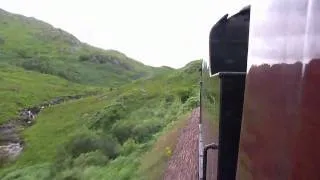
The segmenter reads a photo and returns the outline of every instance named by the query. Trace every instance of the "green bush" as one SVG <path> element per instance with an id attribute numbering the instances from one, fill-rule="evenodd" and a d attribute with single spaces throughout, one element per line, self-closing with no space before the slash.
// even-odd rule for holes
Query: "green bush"
<path id="1" fill-rule="evenodd" d="M 65 147 L 66 152 L 73 157 L 78 157 L 81 153 L 85 153 L 99 149 L 99 137 L 93 135 L 85 134 L 80 134 L 71 139 L 71 141 L 66 144 Z"/>
<path id="2" fill-rule="evenodd" d="M 80 180 L 82 176 L 82 170 L 79 168 L 73 168 L 71 169 L 67 169 L 63 171 L 59 174 L 57 175 L 55 179 L 58 180 Z"/>
<path id="3" fill-rule="evenodd" d="M 115 139 L 108 135 L 103 135 L 99 140 L 99 148 L 105 155 L 111 159 L 112 159 L 116 158 L 119 154 L 120 150 L 120 145 L 118 143 Z"/>
<path id="4" fill-rule="evenodd" d="M 90 60 L 90 57 L 87 55 L 80 55 L 79 57 L 79 61 L 86 61 Z"/>
<path id="5" fill-rule="evenodd" d="M 138 143 L 137 145 L 134 139 L 131 138 L 127 140 L 122 146 L 120 154 L 124 156 L 126 156 L 133 152 L 140 147 L 139 146 Z"/>
<path id="6" fill-rule="evenodd" d="M 152 120 L 148 122 L 144 122 L 135 126 L 132 130 L 133 137 L 137 142 L 142 143 L 140 142 L 145 142 L 151 138 L 153 134 L 157 133 L 161 128 L 162 126 L 159 122 L 153 121 Z"/>
<path id="7" fill-rule="evenodd" d="M 110 129 L 115 122 L 125 117 L 125 109 L 123 105 L 119 103 L 117 103 L 109 106 L 104 109 L 96 114 L 92 121 L 93 121 L 91 128 L 99 129 L 103 128 L 102 129 L 106 131 Z"/>
<path id="8" fill-rule="evenodd" d="M 183 109 L 186 111 L 196 108 L 198 106 L 200 102 L 199 103 L 199 98 L 197 97 L 190 97 L 183 106 Z"/>
<path id="9" fill-rule="evenodd" d="M 17 53 L 19 57 L 24 58 L 30 58 L 33 57 L 29 54 L 30 53 L 25 50 L 17 50 Z M 0 45 L 1 43 L 1 38 L 0 40 Z"/>
<path id="10" fill-rule="evenodd" d="M 127 121 L 122 120 L 124 121 L 120 121 L 117 123 L 115 123 L 111 129 L 111 132 L 113 136 L 117 138 L 117 139 L 121 144 L 125 142 L 132 134 L 132 128 L 134 127 L 134 123 L 132 123 L 132 121 L 125 120 Z"/>
<path id="11" fill-rule="evenodd" d="M 109 136 L 103 136 L 105 135 L 99 136 L 94 134 L 90 134 L 81 134 L 77 135 L 59 149 L 54 163 L 51 168 L 50 175 L 52 177 L 60 177 L 57 179 L 73 178 L 77 178 L 77 172 L 69 169 L 76 167 L 83 167 L 91 165 L 106 165 L 109 159 L 115 159 L 118 155 L 120 153 L 120 149 L 119 145 L 116 140 Z M 69 171 L 61 172 L 67 169 Z"/>
<path id="12" fill-rule="evenodd" d="M 180 99 L 181 103 L 185 103 L 189 98 L 192 94 L 192 89 L 184 88 L 184 89 L 182 88 L 180 89 L 178 89 L 176 93 L 177 93 Z"/>
<path id="13" fill-rule="evenodd" d="M 52 179 L 49 173 L 50 173 L 50 164 L 48 163 L 44 163 L 42 164 L 38 164 L 24 167 L 18 168 L 14 171 L 8 172 L 8 173 L 4 175 L 5 174 L 0 175 L 1 179 L 2 180 L 45 180 Z"/>
<path id="14" fill-rule="evenodd" d="M 73 163 L 73 159 L 72 156 L 69 155 L 64 148 L 65 147 L 62 147 L 58 150 L 57 155 L 50 169 L 50 176 L 53 177 L 57 175 L 59 173 L 65 169 L 73 168 L 72 167 Z"/>
<path id="15" fill-rule="evenodd" d="M 87 153 L 84 153 L 80 155 L 80 156 L 75 159 L 74 158 L 73 165 L 75 167 L 84 167 L 93 165 L 98 166 L 106 165 L 108 162 L 108 157 L 107 157 L 99 150 Z"/>
<path id="16" fill-rule="evenodd" d="M 165 96 L 165 102 L 169 104 L 173 102 L 174 102 L 175 98 L 175 96 L 171 94 L 169 94 Z"/>
<path id="17" fill-rule="evenodd" d="M 93 151 L 100 150 L 105 155 L 110 158 L 114 158 L 118 155 L 119 151 L 119 146 L 117 141 L 111 137 L 109 136 L 99 136 L 94 134 L 84 133 L 85 134 L 80 134 L 75 136 L 61 148 L 58 152 L 57 158 L 58 157 L 66 158 L 64 157 L 69 156 L 75 158 L 82 154 L 83 153 L 88 153 Z"/>
<path id="18" fill-rule="evenodd" d="M 36 58 L 32 59 L 28 59 L 22 62 L 21 66 L 26 69 L 29 70 L 33 70 L 43 73 L 50 74 L 48 73 L 53 73 L 53 71 L 50 66 L 48 61 L 47 60 L 43 60 Z"/>

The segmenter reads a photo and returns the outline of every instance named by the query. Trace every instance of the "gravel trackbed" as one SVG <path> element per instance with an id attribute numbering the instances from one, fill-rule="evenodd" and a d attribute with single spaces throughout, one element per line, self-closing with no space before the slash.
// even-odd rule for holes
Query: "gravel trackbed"
<path id="1" fill-rule="evenodd" d="M 192 113 L 191 117 L 188 119 L 188 123 L 184 128 L 180 130 L 180 134 L 174 151 L 172 156 L 168 163 L 168 165 L 164 175 L 164 180 L 194 180 L 198 179 L 198 145 L 199 127 L 200 109 L 196 108 Z"/>

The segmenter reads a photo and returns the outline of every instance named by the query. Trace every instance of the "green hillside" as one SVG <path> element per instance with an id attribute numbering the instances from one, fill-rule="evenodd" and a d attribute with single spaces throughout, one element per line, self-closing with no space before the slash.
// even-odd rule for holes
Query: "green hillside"
<path id="1" fill-rule="evenodd" d="M 190 64 L 184 68 L 170 74 L 160 76 L 126 85 L 116 90 L 95 96 L 60 104 L 44 110 L 37 119 L 37 123 L 23 132 L 23 136 L 28 145 L 16 162 L 10 164 L 2 171 L 3 179 L 23 179 L 27 176 L 31 179 L 66 179 L 71 178 L 82 179 L 140 179 L 144 174 L 139 174 L 140 160 L 165 128 L 198 105 L 198 90 L 197 86 L 198 78 L 199 60 Z"/>
<path id="2" fill-rule="evenodd" d="M 44 180 L 51 179 L 88 180 L 115 179 L 119 180 L 136 179 L 148 179 L 150 169 L 158 173 L 162 171 L 154 168 L 166 166 L 161 148 L 165 151 L 165 144 L 174 145 L 174 139 L 162 144 L 160 149 L 156 149 L 160 156 L 149 161 L 149 157 L 154 153 L 153 147 L 159 138 L 165 135 L 169 137 L 177 136 L 178 125 L 182 126 L 185 116 L 199 104 L 199 89 L 198 84 L 201 61 L 193 61 L 180 69 L 174 69 L 164 66 L 158 68 L 147 66 L 126 56 L 122 53 L 114 50 L 102 50 L 81 42 L 68 33 L 36 19 L 10 13 L 0 9 L 0 180 Z M 39 110 L 31 124 L 26 124 L 20 114 L 21 110 L 35 108 Z M 7 156 L 6 151 L 8 145 L 17 145 L 24 148 L 16 157 Z M 173 129 L 175 133 L 167 133 Z M 160 164 L 155 163 L 162 158 Z"/>
<path id="3" fill-rule="evenodd" d="M 65 95 L 71 95 L 86 94 L 90 92 L 98 91 L 102 91 L 102 89 L 95 88 L 74 83 L 52 75 L 42 74 L 37 72 L 27 71 L 21 68 L 0 63 L 0 111 L 0 124 L 6 121 L 15 116 L 19 109 L 32 106 L 53 98 Z"/>
<path id="4" fill-rule="evenodd" d="M 150 67 L 128 57 L 122 53 L 114 50 L 103 50 L 81 42 L 74 36 L 58 28 L 55 28 L 51 25 L 33 18 L 23 16 L 10 13 L 0 9 L 0 62 L 5 62 L 22 67 L 25 69 L 58 76 L 71 81 L 84 84 L 99 85 L 114 87 L 124 84 L 143 77 L 153 76 L 155 74 L 171 71 L 173 70 L 165 67 L 159 68 Z"/>

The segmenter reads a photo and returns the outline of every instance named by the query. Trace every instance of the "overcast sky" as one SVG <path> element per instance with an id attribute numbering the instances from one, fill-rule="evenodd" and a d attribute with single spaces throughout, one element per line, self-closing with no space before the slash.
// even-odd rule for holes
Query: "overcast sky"
<path id="1" fill-rule="evenodd" d="M 234 13 L 241 9 L 244 6 L 248 5 L 249 0 L 0 0 L 0 8 L 11 12 L 34 17 L 42 20 L 71 33 L 82 41 L 104 49 L 113 49 L 118 50 L 135 59 L 148 65 L 157 66 L 165 65 L 178 68 L 193 60 L 208 57 L 208 40 L 210 28 L 220 17 L 229 12 Z"/>

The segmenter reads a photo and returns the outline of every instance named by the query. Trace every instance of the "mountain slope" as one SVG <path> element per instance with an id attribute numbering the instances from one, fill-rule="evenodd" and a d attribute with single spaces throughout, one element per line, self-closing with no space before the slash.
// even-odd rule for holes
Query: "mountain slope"
<path id="1" fill-rule="evenodd" d="M 0 111 L 0 124 L 7 121 L 11 118 L 15 116 L 20 109 L 31 106 L 60 96 L 67 95 L 75 95 L 84 94 L 98 90 L 98 88 L 90 87 L 70 82 L 61 78 L 50 75 L 42 74 L 37 72 L 27 71 L 21 68 L 0 63 Z"/>
<path id="2" fill-rule="evenodd" d="M 74 82 L 93 85 L 100 85 L 112 87 L 121 85 L 143 77 L 147 77 L 171 71 L 172 69 L 164 67 L 158 68 L 147 66 L 133 59 L 128 57 L 122 53 L 114 50 L 103 50 L 81 42 L 74 36 L 58 28 L 56 28 L 42 21 L 32 18 L 10 13 L 0 9 L 0 62 L 4 62 L 22 67 L 26 69 L 54 75 L 61 77 Z"/>
<path id="3" fill-rule="evenodd" d="M 103 50 L 81 42 L 71 34 L 36 19 L 10 13 L 0 9 L 0 142 L 0 177 L 5 180 L 22 179 L 140 179 L 147 176 L 146 172 L 152 164 L 142 166 L 146 152 L 151 149 L 158 137 L 164 134 L 185 114 L 198 105 L 199 97 L 199 90 L 198 86 L 200 61 L 191 62 L 181 69 L 174 69 L 164 66 L 158 68 L 147 66 L 135 60 L 116 50 Z M 21 118 L 21 111 L 36 114 L 26 119 Z"/>
<path id="4" fill-rule="evenodd" d="M 196 61 L 183 68 L 170 73 L 159 75 L 154 77 L 136 81 L 100 95 L 57 105 L 46 109 L 38 115 L 37 123 L 24 131 L 23 136 L 26 143 L 26 148 L 16 161 L 0 171 L 0 175 L 5 179 L 49 179 L 141 179 L 142 175 L 138 170 L 141 165 L 141 159 L 150 148 L 164 129 L 195 107 L 198 102 L 198 86 L 200 61 Z"/>

